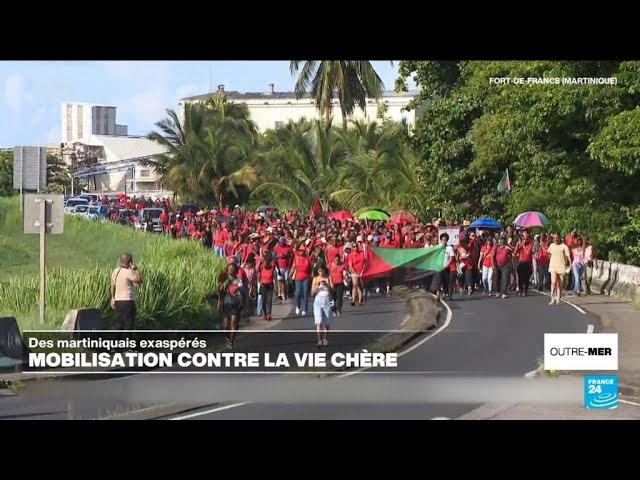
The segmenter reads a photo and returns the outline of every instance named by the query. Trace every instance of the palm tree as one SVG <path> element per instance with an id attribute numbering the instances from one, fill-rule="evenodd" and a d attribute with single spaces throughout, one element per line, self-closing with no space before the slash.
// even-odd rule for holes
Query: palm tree
<path id="1" fill-rule="evenodd" d="M 325 120 L 328 124 L 332 117 L 332 103 L 335 96 L 339 99 L 342 117 L 343 129 L 347 130 L 347 117 L 352 114 L 356 106 L 366 111 L 366 98 L 380 99 L 384 90 L 384 84 L 369 61 L 290 61 L 290 72 L 294 75 L 299 72 L 295 87 L 295 92 L 298 99 L 304 96 L 309 90 L 321 114 L 325 116 Z"/>
<path id="2" fill-rule="evenodd" d="M 318 198 L 324 210 L 328 209 L 331 194 L 337 177 L 339 167 L 344 160 L 346 151 L 336 130 L 321 120 L 309 122 L 303 120 L 298 122 L 290 122 L 283 128 L 266 133 L 264 142 L 267 150 L 261 160 L 260 168 L 262 183 L 252 192 L 252 196 L 268 200 L 277 206 L 308 210 Z"/>
<path id="3" fill-rule="evenodd" d="M 167 117 L 155 124 L 158 130 L 152 132 L 146 137 L 165 147 L 166 153 L 157 155 L 143 163 L 154 168 L 166 183 L 183 199 L 206 205 L 216 204 L 222 207 L 230 195 L 237 197 L 239 186 L 254 188 L 257 176 L 251 162 L 256 140 L 256 131 L 255 124 L 249 120 L 246 105 L 239 107 L 225 99 L 209 104 L 186 104 L 183 123 L 174 110 L 167 110 Z"/>
<path id="4" fill-rule="evenodd" d="M 424 190 L 417 172 L 417 160 L 404 141 L 406 126 L 391 122 L 386 122 L 382 125 L 377 123 L 354 122 L 353 128 L 341 135 L 342 141 L 348 150 L 347 159 L 340 168 L 336 189 L 329 197 L 347 209 L 353 211 L 368 207 L 384 208 L 388 210 L 407 209 L 419 214 L 425 209 Z"/>

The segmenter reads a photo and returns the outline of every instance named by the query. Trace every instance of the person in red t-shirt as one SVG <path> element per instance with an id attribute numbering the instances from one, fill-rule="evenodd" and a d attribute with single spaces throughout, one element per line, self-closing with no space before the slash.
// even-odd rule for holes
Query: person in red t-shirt
<path id="1" fill-rule="evenodd" d="M 342 261 L 340 253 L 334 255 L 333 261 L 329 264 L 329 273 L 334 287 L 333 294 L 333 302 L 334 300 L 333 310 L 336 316 L 340 318 L 343 303 L 344 291 L 345 287 L 344 282 L 344 274 L 346 266 Z"/>
<path id="2" fill-rule="evenodd" d="M 269 261 L 264 263 L 260 271 L 259 277 L 260 289 L 259 293 L 262 297 L 263 313 L 263 320 L 268 321 L 272 319 L 271 315 L 272 311 L 273 296 L 275 279 L 275 270 L 273 261 Z"/>
<path id="3" fill-rule="evenodd" d="M 293 251 L 291 247 L 287 245 L 285 237 L 280 237 L 278 243 L 274 249 L 274 253 L 277 259 L 278 269 L 278 273 L 277 277 L 278 283 L 278 296 L 283 302 L 286 298 L 286 294 L 288 291 L 288 285 L 292 263 L 293 263 Z"/>
<path id="4" fill-rule="evenodd" d="M 529 285 L 532 272 L 532 263 L 534 243 L 531 239 L 529 231 L 525 229 L 522 233 L 522 239 L 516 247 L 514 254 L 517 258 L 517 274 L 519 295 L 523 296 L 527 295 Z"/>
<path id="5" fill-rule="evenodd" d="M 500 237 L 499 243 L 496 248 L 494 256 L 494 268 L 499 269 L 500 281 L 500 292 L 503 299 L 507 297 L 507 292 L 511 278 L 512 264 L 512 256 L 513 250 L 511 246 L 507 244 L 506 237 Z M 501 296 L 497 292 L 496 297 Z"/>
<path id="6" fill-rule="evenodd" d="M 536 268 L 538 276 L 537 283 L 538 290 L 542 291 L 550 286 L 549 265 L 550 258 L 548 252 L 549 244 L 547 238 L 546 233 L 542 233 L 539 241 L 536 246 L 535 241 L 533 250 L 537 265 Z"/>
<path id="7" fill-rule="evenodd" d="M 478 270 L 482 272 L 483 295 L 491 295 L 492 293 L 494 269 L 493 260 L 494 262 L 495 246 L 492 237 L 487 237 L 485 243 L 481 248 L 478 263 Z"/>
<path id="8" fill-rule="evenodd" d="M 307 254 L 305 246 L 301 245 L 298 249 L 296 257 L 295 255 L 292 273 L 292 277 L 295 282 L 295 293 L 296 315 L 305 315 L 308 308 L 310 285 L 312 270 L 312 264 Z"/>
<path id="9" fill-rule="evenodd" d="M 351 304 L 354 305 L 357 301 L 360 306 L 363 306 L 363 293 L 364 287 L 362 278 L 366 267 L 366 259 L 362 244 L 358 242 L 348 258 L 348 267 L 352 280 L 352 299 Z M 359 235 L 358 240 L 362 240 Z"/>
<path id="10" fill-rule="evenodd" d="M 473 290 L 473 267 L 472 254 L 470 250 L 469 241 L 465 238 L 463 238 L 458 246 L 456 250 L 456 256 L 457 262 L 460 266 L 458 271 L 461 271 L 462 275 L 460 282 L 461 291 L 466 289 L 467 295 L 471 295 Z"/>

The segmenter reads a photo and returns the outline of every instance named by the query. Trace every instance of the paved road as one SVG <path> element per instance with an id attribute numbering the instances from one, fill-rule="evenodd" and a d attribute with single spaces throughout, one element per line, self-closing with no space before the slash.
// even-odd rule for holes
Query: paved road
<path id="1" fill-rule="evenodd" d="M 119 399 L 127 398 L 125 408 L 133 403 L 145 407 L 147 398 L 162 397 L 167 402 L 173 394 L 176 400 L 223 402 L 218 405 L 179 415 L 174 420 L 191 419 L 415 419 L 454 418 L 472 410 L 484 402 L 481 385 L 476 391 L 455 392 L 462 385 L 469 385 L 469 376 L 480 380 L 486 377 L 510 377 L 519 379 L 536 368 L 543 351 L 543 334 L 587 332 L 589 324 L 597 325 L 597 319 L 566 304 L 548 307 L 548 297 L 533 293 L 529 297 L 490 298 L 479 295 L 457 296 L 450 302 L 448 319 L 436 332 L 419 340 L 404 351 L 395 370 L 383 372 L 366 372 L 320 379 L 298 374 L 248 374 L 140 375 L 107 382 L 91 382 L 92 391 L 112 392 L 99 398 L 75 399 L 73 417 L 78 418 L 95 418 L 116 411 Z M 359 330 L 387 330 L 397 328 L 404 314 L 405 304 L 399 299 L 374 298 L 364 307 L 345 306 L 345 316 L 335 321 L 336 329 Z M 9 399 L 0 397 L 1 418 L 68 418 L 67 400 Z M 330 350 L 355 345 L 354 336 L 369 340 L 382 333 L 333 334 Z M 277 326 L 278 330 L 310 328 L 311 317 L 288 319 Z M 238 350 L 251 349 L 252 340 L 238 342 Z M 452 395 L 452 399 L 433 398 L 444 389 Z M 299 334 L 309 338 L 308 348 L 314 347 L 314 334 Z"/>
<path id="2" fill-rule="evenodd" d="M 195 400 L 194 395 L 199 386 L 210 384 L 213 374 L 184 375 L 152 374 L 142 374 L 107 380 L 59 380 L 49 386 L 56 392 L 40 396 L 12 396 L 0 395 L 0 419 L 81 419 L 104 418 L 116 414 L 150 406 L 152 399 L 159 403 L 184 402 L 188 400 L 204 403 L 210 400 L 212 404 L 217 399 L 202 394 Z M 386 331 L 398 329 L 408 310 L 407 304 L 402 298 L 375 298 L 364 307 L 352 307 L 347 301 L 342 317 L 334 318 L 332 334 L 327 352 L 356 350 L 384 335 Z M 287 352 L 301 351 L 318 352 L 317 348 L 312 315 L 302 317 L 288 318 L 275 326 L 276 333 L 257 333 L 253 331 L 237 335 L 236 351 Z M 248 373 L 232 376 L 249 382 Z M 46 385 L 39 385 L 39 390 L 47 389 Z M 292 329 L 292 333 L 281 332 Z M 272 377 L 280 374 L 274 371 Z M 348 332 L 337 333 L 340 329 Z"/>
<path id="3" fill-rule="evenodd" d="M 587 332 L 589 324 L 597 325 L 597 318 L 579 311 L 567 304 L 548 306 L 548 297 L 533 292 L 529 297 L 510 297 L 504 300 L 477 295 L 469 296 L 457 296 L 449 303 L 451 315 L 450 322 L 427 339 L 423 339 L 402 356 L 398 370 L 411 373 L 363 373 L 335 379 L 325 385 L 327 392 L 335 392 L 336 402 L 324 398 L 322 403 L 278 402 L 247 402 L 244 398 L 236 402 L 173 417 L 177 420 L 186 419 L 410 419 L 455 418 L 479 406 L 483 400 L 473 401 L 473 391 L 464 395 L 470 401 L 437 403 L 429 401 L 429 385 L 436 387 L 444 379 L 448 386 L 455 390 L 455 379 L 459 377 L 522 377 L 537 367 L 543 351 L 544 333 L 578 333 Z M 361 386 L 363 377 L 370 379 L 379 374 L 376 380 L 379 385 L 379 393 L 398 392 L 403 401 L 377 401 L 375 388 L 368 391 L 370 396 L 359 401 L 353 390 L 369 388 L 369 382 Z M 337 400 L 348 395 L 349 403 Z M 423 390 L 411 387 L 421 384 Z"/>

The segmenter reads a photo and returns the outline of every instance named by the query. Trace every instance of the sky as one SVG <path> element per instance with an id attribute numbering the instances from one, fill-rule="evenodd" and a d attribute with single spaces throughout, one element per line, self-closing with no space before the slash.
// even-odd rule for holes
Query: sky
<path id="1" fill-rule="evenodd" d="M 129 126 L 128 135 L 145 135 L 153 129 L 154 123 L 164 118 L 166 108 L 178 109 L 179 98 L 206 93 L 223 83 L 226 90 L 249 91 L 265 91 L 270 83 L 275 84 L 275 91 L 292 91 L 295 81 L 289 71 L 289 61 L 40 61 L 36 62 L 0 61 L 0 148 L 28 145 L 59 144 L 61 140 L 61 127 L 60 112 L 62 102 L 85 102 L 117 107 L 115 122 Z M 397 76 L 398 61 L 392 67 L 389 61 L 373 61 L 373 65 L 385 84 L 386 89 L 392 90 Z"/>

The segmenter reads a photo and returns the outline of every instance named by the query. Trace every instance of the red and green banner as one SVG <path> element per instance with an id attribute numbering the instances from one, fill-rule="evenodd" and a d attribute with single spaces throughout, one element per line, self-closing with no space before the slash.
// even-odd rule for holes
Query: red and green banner
<path id="1" fill-rule="evenodd" d="M 443 268 L 445 256 L 445 247 L 441 245 L 427 248 L 396 249 L 392 248 L 369 247 L 368 265 L 364 274 L 364 278 L 369 278 L 395 276 L 402 276 L 404 280 L 413 281 L 431 275 L 436 272 L 440 272 Z"/>

